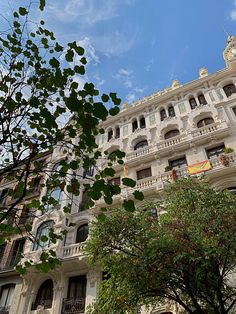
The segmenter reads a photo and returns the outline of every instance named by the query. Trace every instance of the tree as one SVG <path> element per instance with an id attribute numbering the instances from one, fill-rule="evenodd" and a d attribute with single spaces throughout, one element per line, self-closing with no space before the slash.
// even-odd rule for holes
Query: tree
<path id="1" fill-rule="evenodd" d="M 64 48 L 56 39 L 53 32 L 47 29 L 43 20 L 35 24 L 30 17 L 31 12 L 39 5 L 39 9 L 44 10 L 45 0 L 40 0 L 38 4 L 36 1 L 26 1 L 27 6 L 20 8 L 13 12 L 12 19 L 1 23 L 3 29 L 0 33 L 0 172 L 1 182 L 8 180 L 12 182 L 11 187 L 1 195 L 0 218 L 0 244 L 3 244 L 10 234 L 28 232 L 28 236 L 32 238 L 30 225 L 16 226 L 13 222 L 18 213 L 18 209 L 29 193 L 32 180 L 41 174 L 49 178 L 45 184 L 48 191 L 59 188 L 69 197 L 80 194 L 80 178 L 76 172 L 82 167 L 86 171 L 91 166 L 97 167 L 97 162 L 101 157 L 96 141 L 96 136 L 105 131 L 98 125 L 110 115 L 117 115 L 121 99 L 117 97 L 116 93 L 100 94 L 93 84 L 88 82 L 80 86 L 77 78 L 85 74 L 86 59 L 84 55 L 84 49 L 77 45 L 76 41 L 68 43 Z M 85 185 L 90 199 L 89 205 L 92 206 L 97 199 L 104 197 L 105 203 L 112 204 L 112 195 L 120 193 L 120 188 L 109 184 L 106 178 L 114 176 L 115 172 L 112 167 L 114 160 L 123 163 L 124 152 L 117 150 L 112 157 L 108 156 L 106 166 L 102 169 L 97 168 L 97 174 L 95 178 Z M 61 147 L 64 152 L 64 158 L 54 172 L 47 164 L 39 162 L 40 158 L 47 152 L 52 152 L 55 147 Z M 34 199 L 28 206 L 37 210 L 45 211 L 45 206 L 55 205 L 57 202 L 53 195 L 47 194 L 42 199 L 42 203 Z M 52 231 L 50 236 L 53 243 L 63 235 L 57 235 Z M 3 199 L 12 198 L 12 202 L 7 205 Z M 69 212 L 71 207 L 65 206 L 64 211 Z M 44 236 L 44 241 L 48 240 Z"/>
<path id="2" fill-rule="evenodd" d="M 142 205 L 133 214 L 118 208 L 114 211 L 103 221 L 99 221 L 94 225 L 91 235 L 91 239 L 86 246 L 93 264 L 98 263 L 107 274 L 107 279 L 101 283 L 98 298 L 90 313 L 135 313 L 137 306 L 146 305 L 154 306 L 169 301 L 178 303 L 186 313 L 234 313 L 236 300 L 235 274 L 236 268 L 236 209 L 235 196 L 226 191 L 216 191 L 205 182 L 195 179 L 187 178 L 168 186 L 164 194 L 164 214 L 153 217 L 154 209 L 160 209 L 160 204 L 151 203 Z"/>

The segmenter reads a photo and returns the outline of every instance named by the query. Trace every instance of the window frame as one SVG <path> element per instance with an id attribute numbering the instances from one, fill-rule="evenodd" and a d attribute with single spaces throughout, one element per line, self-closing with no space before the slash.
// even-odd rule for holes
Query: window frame
<path id="1" fill-rule="evenodd" d="M 152 172 L 151 167 L 149 167 L 136 171 L 136 174 L 137 180 L 141 180 L 152 176 Z"/>

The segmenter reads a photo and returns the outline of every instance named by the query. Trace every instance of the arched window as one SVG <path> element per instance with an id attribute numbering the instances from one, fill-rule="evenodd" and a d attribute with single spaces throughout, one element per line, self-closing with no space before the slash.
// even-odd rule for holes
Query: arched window
<path id="1" fill-rule="evenodd" d="M 53 295 L 53 283 L 51 279 L 48 279 L 42 283 L 38 291 L 35 301 L 32 305 L 32 310 L 36 310 L 38 306 L 43 306 L 44 309 L 47 309 L 52 307 Z"/>
<path id="2" fill-rule="evenodd" d="M 168 109 L 168 113 L 169 117 L 174 117 L 175 115 L 175 111 L 173 106 L 170 106 Z"/>
<path id="3" fill-rule="evenodd" d="M 197 104 L 195 98 L 190 98 L 189 101 L 190 106 L 192 110 L 196 108 L 197 106 Z"/>
<path id="4" fill-rule="evenodd" d="M 112 129 L 108 131 L 108 142 L 112 139 L 113 135 L 113 130 Z"/>
<path id="5" fill-rule="evenodd" d="M 36 241 L 35 241 L 33 246 L 33 250 L 37 250 L 41 248 L 49 247 L 51 243 L 51 241 L 49 237 L 50 229 L 54 228 L 53 227 L 53 221 L 51 220 L 44 222 L 38 227 L 36 235 Z"/>
<path id="6" fill-rule="evenodd" d="M 144 140 L 139 142 L 134 146 L 134 150 L 140 149 L 146 146 L 148 146 L 148 144 L 147 140 Z"/>
<path id="7" fill-rule="evenodd" d="M 132 129 L 133 133 L 138 127 L 138 124 L 136 118 L 132 123 Z"/>
<path id="8" fill-rule="evenodd" d="M 115 132 L 115 138 L 120 138 L 120 128 L 118 127 L 116 127 Z"/>
<path id="9" fill-rule="evenodd" d="M 160 117 L 162 122 L 167 116 L 166 115 L 166 113 L 165 108 L 164 110 L 163 108 L 160 112 Z"/>
<path id="10" fill-rule="evenodd" d="M 214 122 L 213 118 L 206 118 L 201 120 L 197 123 L 197 127 L 200 128 L 207 125 L 214 123 Z"/>
<path id="11" fill-rule="evenodd" d="M 201 93 L 198 97 L 199 103 L 203 105 L 206 105 L 207 103 L 207 102 L 204 95 L 202 94 Z"/>
<path id="12" fill-rule="evenodd" d="M 140 117 L 140 128 L 143 128 L 141 129 L 146 128 L 146 124 L 145 119 L 143 116 L 141 119 Z"/>
<path id="13" fill-rule="evenodd" d="M 233 84 L 229 84 L 225 86 L 224 85 L 223 89 L 227 97 L 229 97 L 233 94 L 236 93 L 236 86 Z"/>
<path id="14" fill-rule="evenodd" d="M 173 130 L 169 131 L 164 135 L 165 140 L 166 139 L 168 139 L 179 135 L 180 133 L 178 129 Z"/>
<path id="15" fill-rule="evenodd" d="M 76 239 L 76 243 L 81 243 L 85 241 L 86 241 L 86 240 L 88 237 L 89 229 L 88 224 L 85 224 L 81 226 L 77 229 Z"/>
<path id="16" fill-rule="evenodd" d="M 15 284 L 8 284 L 1 287 L 0 296 L 0 312 L 3 313 L 9 313 L 10 307 L 12 303 L 13 299 L 14 290 L 15 288 Z"/>

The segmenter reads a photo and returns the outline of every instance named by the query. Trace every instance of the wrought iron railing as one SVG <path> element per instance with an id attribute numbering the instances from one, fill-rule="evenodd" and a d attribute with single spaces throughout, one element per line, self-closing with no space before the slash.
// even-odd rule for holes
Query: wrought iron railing
<path id="1" fill-rule="evenodd" d="M 61 314 L 75 314 L 84 313 L 85 307 L 85 298 L 65 298 L 67 299 L 63 299 L 62 310 Z"/>

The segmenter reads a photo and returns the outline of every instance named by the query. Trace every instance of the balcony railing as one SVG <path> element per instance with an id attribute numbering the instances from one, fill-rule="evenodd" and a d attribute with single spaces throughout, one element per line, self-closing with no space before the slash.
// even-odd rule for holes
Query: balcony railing
<path id="1" fill-rule="evenodd" d="M 186 135 L 184 134 L 180 134 L 182 135 L 175 136 L 169 139 L 167 139 L 157 144 L 157 149 L 159 150 L 170 147 L 174 145 L 178 144 L 184 141 L 186 137 Z"/>
<path id="2" fill-rule="evenodd" d="M 85 242 L 81 243 L 78 243 L 70 245 L 69 245 L 62 247 L 62 251 L 61 254 L 62 258 L 69 258 L 75 256 L 79 256 L 77 255 L 83 254 L 83 249 L 85 245 Z"/>
<path id="3" fill-rule="evenodd" d="M 32 310 L 37 310 L 37 307 L 40 306 L 44 308 L 44 309 L 48 309 L 52 307 L 52 299 L 42 299 L 37 302 L 34 302 L 32 305 L 31 311 Z"/>
<path id="4" fill-rule="evenodd" d="M 154 150 L 154 146 L 146 146 L 142 148 L 141 148 L 127 154 L 126 157 L 127 161 L 128 161 L 141 156 L 146 155 L 149 153 L 152 153 Z"/>
<path id="5" fill-rule="evenodd" d="M 62 310 L 61 314 L 75 314 L 84 313 L 85 309 L 85 298 L 66 298 L 68 299 L 63 299 Z"/>

